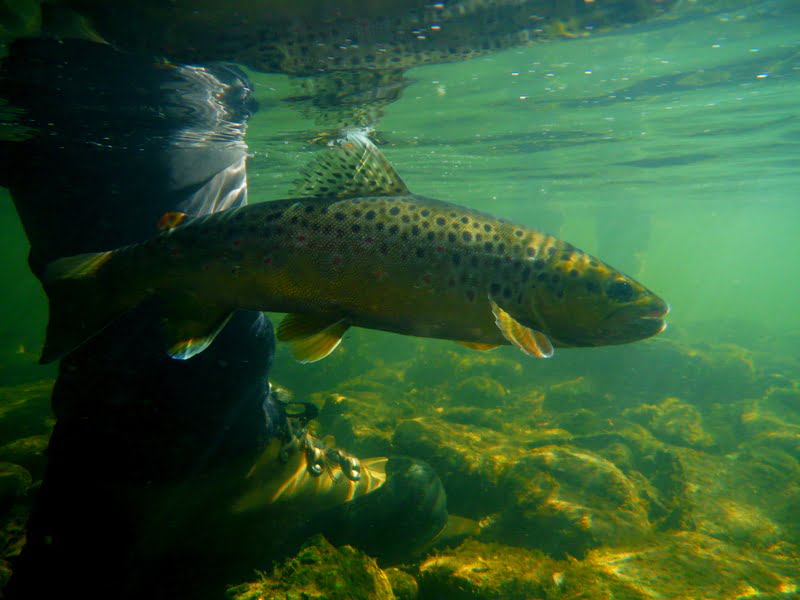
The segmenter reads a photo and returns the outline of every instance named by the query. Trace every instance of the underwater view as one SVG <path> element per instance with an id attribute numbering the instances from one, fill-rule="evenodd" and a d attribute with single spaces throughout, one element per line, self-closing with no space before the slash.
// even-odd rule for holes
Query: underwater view
<path id="1" fill-rule="evenodd" d="M 0 597 L 19 599 L 78 595 L 83 598 L 406 600 L 608 600 L 800 598 L 800 6 L 795 0 L 299 0 L 4 1 L 0 5 L 0 254 L 4 267 L 0 317 Z"/>

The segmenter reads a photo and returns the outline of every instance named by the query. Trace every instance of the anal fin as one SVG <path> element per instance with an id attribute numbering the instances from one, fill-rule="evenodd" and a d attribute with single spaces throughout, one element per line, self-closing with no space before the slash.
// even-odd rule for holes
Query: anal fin
<path id="1" fill-rule="evenodd" d="M 461 341 L 456 340 L 456 342 L 464 346 L 473 350 L 482 351 L 488 351 L 500 347 L 500 344 L 493 344 L 477 342 Z"/>
<path id="2" fill-rule="evenodd" d="M 209 306 L 201 306 L 193 302 L 185 303 L 180 302 L 176 300 L 165 305 L 163 325 L 164 336 L 169 356 L 178 360 L 187 360 L 204 351 L 209 346 L 231 318 L 233 312 L 228 308 Z"/>
<path id="3" fill-rule="evenodd" d="M 521 324 L 499 306 L 490 298 L 490 302 L 497 326 L 505 338 L 524 353 L 539 358 L 550 358 L 554 352 L 552 344 L 545 334 L 536 330 L 527 327 Z"/>
<path id="4" fill-rule="evenodd" d="M 316 362 L 326 357 L 337 348 L 350 325 L 346 320 L 337 316 L 305 314 L 287 314 L 279 325 L 276 334 L 278 340 L 288 343 L 293 356 L 300 362 L 305 363 Z"/>

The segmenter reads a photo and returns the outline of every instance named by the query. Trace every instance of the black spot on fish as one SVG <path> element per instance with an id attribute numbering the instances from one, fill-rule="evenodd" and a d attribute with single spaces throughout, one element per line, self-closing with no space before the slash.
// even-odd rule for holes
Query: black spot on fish
<path id="1" fill-rule="evenodd" d="M 487 233 L 492 231 L 492 226 L 488 224 L 485 224 L 484 227 L 484 231 L 487 232 Z"/>
<path id="2" fill-rule="evenodd" d="M 475 239 L 477 242 L 481 242 L 483 237 L 482 234 L 478 233 L 475 234 Z"/>
<path id="3" fill-rule="evenodd" d="M 409 223 L 410 221 L 410 217 L 407 215 L 403 215 L 401 218 L 402 222 L 405 223 Z"/>
<path id="4" fill-rule="evenodd" d="M 426 209 L 424 209 L 421 211 L 421 215 L 425 217 L 429 216 L 430 214 L 430 210 Z"/>
<path id="5" fill-rule="evenodd" d="M 392 207 L 389 211 L 390 214 L 394 216 L 400 213 L 400 208 L 398 207 Z"/>
<path id="6" fill-rule="evenodd" d="M 503 244 L 498 244 L 497 248 L 497 252 L 500 253 L 504 253 L 505 251 L 505 245 Z"/>
<path id="7" fill-rule="evenodd" d="M 561 260 L 563 261 L 567 261 L 570 259 L 570 255 L 566 253 L 565 253 L 561 255 Z"/>
<path id="8" fill-rule="evenodd" d="M 472 234 L 466 231 L 462 233 L 462 239 L 466 242 L 470 242 L 472 239 Z"/>
<path id="9" fill-rule="evenodd" d="M 493 250 L 493 244 L 490 242 L 486 242 L 484 245 L 484 250 L 487 252 L 492 252 Z"/>
<path id="10" fill-rule="evenodd" d="M 589 264 L 593 267 L 598 267 L 599 265 L 599 263 L 595 260 L 591 260 Z"/>
<path id="11" fill-rule="evenodd" d="M 533 264 L 534 268 L 537 269 L 542 269 L 545 265 L 545 261 L 542 259 L 536 259 Z"/>
<path id="12" fill-rule="evenodd" d="M 493 236 L 493 240 L 495 241 L 499 241 L 500 239 L 500 235 L 498 234 L 494 234 Z"/>
<path id="13" fill-rule="evenodd" d="M 444 226 L 446 222 L 446 221 L 444 218 L 440 217 L 436 219 L 436 221 L 437 225 L 442 226 Z"/>
<path id="14" fill-rule="evenodd" d="M 360 210 L 355 210 L 353 213 L 353 217 L 357 219 L 358 219 L 361 217 L 362 213 Z"/>
<path id="15" fill-rule="evenodd" d="M 474 229 L 479 229 L 481 225 L 480 224 L 479 222 L 475 221 L 472 224 Z"/>
<path id="16" fill-rule="evenodd" d="M 321 212 L 323 214 L 327 214 L 329 211 L 329 207 L 325 206 L 326 207 L 322 207 Z"/>
<path id="17" fill-rule="evenodd" d="M 420 230 L 420 229 L 417 225 L 413 225 L 411 229 L 411 233 L 416 236 L 417 235 L 419 234 Z"/>
<path id="18" fill-rule="evenodd" d="M 340 221 L 344 220 L 346 217 L 346 215 L 342 212 L 338 212 L 334 213 L 334 218 Z"/>
<path id="19" fill-rule="evenodd" d="M 417 247 L 416 250 L 416 256 L 419 258 L 424 258 L 425 256 L 425 249 L 421 247 Z"/>
<path id="20" fill-rule="evenodd" d="M 388 232 L 393 235 L 397 234 L 399 230 L 399 228 L 397 225 L 393 225 L 389 227 Z"/>
<path id="21" fill-rule="evenodd" d="M 297 224 L 299 220 L 299 217 L 297 216 L 293 216 L 290 220 L 291 224 Z"/>
<path id="22" fill-rule="evenodd" d="M 521 273 L 522 279 L 523 282 L 527 282 L 530 276 L 530 268 L 529 266 L 525 266 Z"/>
<path id="23" fill-rule="evenodd" d="M 574 278 L 578 276 L 579 274 L 579 273 L 576 269 L 572 269 L 569 273 L 570 276 Z"/>
<path id="24" fill-rule="evenodd" d="M 358 224 L 354 224 L 351 226 L 351 230 L 353 233 L 357 233 L 361 231 L 361 226 Z"/>
<path id="25" fill-rule="evenodd" d="M 527 250 L 527 254 L 529 257 L 533 257 L 536 255 L 536 251 L 534 247 L 528 247 Z"/>
<path id="26" fill-rule="evenodd" d="M 551 281 L 554 285 L 555 284 L 559 283 L 560 279 L 560 276 L 557 274 L 553 274 L 551 277 Z"/>
<path id="27" fill-rule="evenodd" d="M 315 211 L 315 207 L 312 205 L 306 205 L 305 208 L 305 212 L 308 213 L 312 213 Z"/>
<path id="28" fill-rule="evenodd" d="M 547 281 L 548 277 L 546 273 L 539 273 L 536 279 L 541 282 Z"/>
<path id="29" fill-rule="evenodd" d="M 501 290 L 501 285 L 498 283 L 492 283 L 490 286 L 490 295 L 495 296 L 499 294 Z"/>
<path id="30" fill-rule="evenodd" d="M 461 220 L 462 223 L 467 224 L 469 223 L 469 218 L 467 217 L 462 217 Z"/>
<path id="31" fill-rule="evenodd" d="M 415 211 L 417 207 L 413 204 L 408 207 L 410 211 Z"/>
<path id="32" fill-rule="evenodd" d="M 365 218 L 368 220 L 374 220 L 376 213 L 374 210 L 370 210 L 365 214 Z"/>
<path id="33" fill-rule="evenodd" d="M 435 232 L 428 232 L 427 236 L 426 236 L 429 241 L 434 241 L 436 237 L 436 236 Z"/>
<path id="34" fill-rule="evenodd" d="M 377 232 L 378 231 L 383 231 L 385 228 L 385 224 L 382 222 L 377 222 L 375 226 Z"/>
<path id="35" fill-rule="evenodd" d="M 508 287 L 505 287 L 503 290 L 503 297 L 507 299 L 509 299 L 510 298 L 512 294 L 512 290 Z"/>
<path id="36" fill-rule="evenodd" d="M 448 241 L 451 242 L 451 243 L 456 241 L 456 235 L 453 233 L 449 233 L 448 236 Z"/>
<path id="37" fill-rule="evenodd" d="M 454 212 L 449 213 L 449 215 L 451 218 L 456 218 L 457 216 L 458 215 Z"/>
<path id="38" fill-rule="evenodd" d="M 547 250 L 547 254 L 551 256 L 555 254 L 556 252 L 556 248 L 551 246 Z"/>
<path id="39" fill-rule="evenodd" d="M 459 253 L 454 253 L 452 256 L 452 261 L 455 266 L 456 266 L 460 265 L 461 261 L 461 257 Z"/>
<path id="40" fill-rule="evenodd" d="M 516 230 L 515 232 L 515 236 L 517 237 L 521 237 L 523 236 L 523 232 L 520 230 Z"/>
<path id="41" fill-rule="evenodd" d="M 590 293 L 596 293 L 600 290 L 597 284 L 591 281 L 587 281 L 585 284 L 586 290 Z"/>

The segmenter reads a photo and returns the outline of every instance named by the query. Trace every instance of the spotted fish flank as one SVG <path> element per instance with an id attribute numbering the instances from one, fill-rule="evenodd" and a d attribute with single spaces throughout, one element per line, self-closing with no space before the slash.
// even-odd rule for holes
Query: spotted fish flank
<path id="1" fill-rule="evenodd" d="M 52 310 L 42 360 L 47 362 L 68 353 L 118 317 L 153 295 L 162 298 L 168 353 L 185 360 L 205 350 L 236 308 L 289 313 L 276 332 L 300 361 L 311 362 L 331 354 L 351 326 L 457 341 L 479 351 L 510 343 L 531 356 L 547 358 L 557 346 L 590 346 L 625 343 L 649 337 L 663 331 L 667 304 L 637 282 L 577 248 L 550 235 L 478 211 L 412 194 L 388 162 L 364 134 L 355 132 L 336 142 L 304 170 L 296 198 L 252 205 L 196 218 L 169 216 L 162 220 L 163 232 L 147 242 L 108 252 L 60 259 L 48 266 L 44 279 Z"/>

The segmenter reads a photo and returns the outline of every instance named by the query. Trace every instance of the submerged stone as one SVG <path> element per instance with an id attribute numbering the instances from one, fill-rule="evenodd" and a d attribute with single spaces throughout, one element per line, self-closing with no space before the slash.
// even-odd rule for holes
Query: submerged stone
<path id="1" fill-rule="evenodd" d="M 349 546 L 336 548 L 319 535 L 310 539 L 294 557 L 275 567 L 271 575 L 263 574 L 259 581 L 238 585 L 229 590 L 228 597 L 234 600 L 391 600 L 395 598 L 387 576 L 377 565 L 374 559 Z"/>
<path id="2" fill-rule="evenodd" d="M 597 454 L 570 446 L 546 446 L 533 450 L 514 465 L 505 478 L 505 487 L 511 501 L 491 529 L 491 538 L 540 549 L 557 556 L 581 556 L 589 549 L 602 545 L 622 543 L 648 534 L 651 530 L 646 502 L 641 498 L 636 484 L 615 465 Z"/>
<path id="3" fill-rule="evenodd" d="M 647 404 L 625 410 L 623 415 L 640 423 L 651 430 L 655 436 L 665 442 L 678 445 L 702 448 L 711 446 L 713 442 L 712 436 L 704 430 L 701 415 L 697 408 L 674 397 L 669 397 L 657 405 Z"/>
<path id="4" fill-rule="evenodd" d="M 468 540 L 453 551 L 428 558 L 420 564 L 420 599 L 425 600 L 443 599 L 464 600 L 518 600 L 547 597 L 547 591 L 555 587 L 553 576 L 560 571 L 556 562 L 538 551 L 491 543 Z"/>

